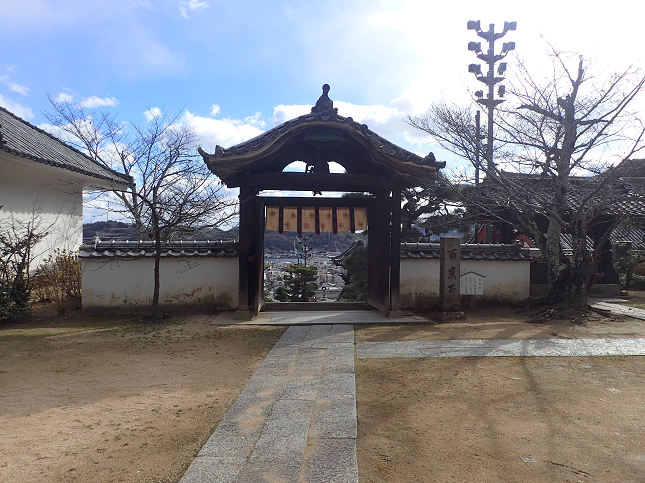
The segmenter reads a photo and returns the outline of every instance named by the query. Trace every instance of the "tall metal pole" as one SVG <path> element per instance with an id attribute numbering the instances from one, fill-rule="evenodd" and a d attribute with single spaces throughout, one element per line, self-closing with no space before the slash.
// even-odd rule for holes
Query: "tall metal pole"
<path id="1" fill-rule="evenodd" d="M 486 157 L 487 161 L 487 169 L 489 173 L 492 173 L 494 169 L 493 154 L 493 133 L 494 111 L 494 88 L 495 84 L 494 80 L 495 56 L 494 54 L 495 28 L 494 24 L 489 24 L 489 31 L 488 66 L 487 78 L 488 76 L 488 93 L 487 97 L 488 105 L 488 125 Z"/>
<path id="2" fill-rule="evenodd" d="M 482 90 L 475 93 L 478 98 L 477 102 L 486 107 L 488 116 L 486 156 L 488 174 L 492 173 L 495 166 L 493 158 L 494 126 L 494 110 L 497 105 L 503 102 L 503 99 L 495 99 L 495 85 L 504 79 L 503 74 L 506 68 L 506 63 L 500 64 L 498 73 L 501 77 L 495 77 L 495 64 L 507 56 L 508 52 L 515 49 L 515 42 L 504 43 L 502 51 L 499 55 L 495 55 L 494 42 L 505 35 L 509 30 L 516 30 L 516 22 L 505 22 L 503 32 L 495 34 L 495 24 L 489 24 L 488 32 L 481 31 L 480 21 L 469 21 L 467 28 L 476 31 L 478 36 L 488 41 L 488 48 L 486 53 L 482 52 L 480 42 L 469 42 L 468 49 L 477 53 L 477 57 L 488 65 L 488 72 L 483 76 L 480 64 L 470 64 L 468 70 L 477 76 L 478 80 L 488 86 L 488 91 L 485 98 Z M 499 86 L 498 96 L 503 98 L 505 91 L 504 86 Z"/>
<path id="3" fill-rule="evenodd" d="M 481 130 L 480 123 L 480 111 L 478 110 L 475 116 L 476 132 L 475 141 L 475 183 L 477 187 L 480 182 L 479 175 L 480 177 L 480 153 L 481 149 L 480 142 L 481 138 L 480 134 Z M 477 222 L 474 227 L 475 239 L 475 243 L 479 243 L 479 239 L 478 235 L 480 229 Z"/>
<path id="4" fill-rule="evenodd" d="M 480 163 L 480 111 L 478 110 L 475 117 L 476 125 L 476 134 L 475 157 L 475 165 L 476 163 L 475 172 L 475 185 L 479 185 Z"/>

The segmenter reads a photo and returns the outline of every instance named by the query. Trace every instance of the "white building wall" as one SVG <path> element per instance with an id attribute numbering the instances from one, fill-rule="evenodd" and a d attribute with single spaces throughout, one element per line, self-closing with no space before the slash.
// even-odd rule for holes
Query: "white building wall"
<path id="1" fill-rule="evenodd" d="M 520 301 L 529 297 L 530 287 L 530 261 L 487 261 L 461 260 L 461 275 L 471 271 L 484 276 L 484 295 L 479 297 L 490 300 L 511 301 Z M 405 308 L 416 307 L 429 307 L 439 304 L 439 274 L 440 260 L 401 259 L 401 275 L 400 292 L 401 306 Z"/>
<path id="2" fill-rule="evenodd" d="M 16 227 L 34 221 L 36 225 L 36 232 L 45 231 L 50 234 L 36 246 L 35 256 L 30 269 L 36 269 L 43 259 L 50 257 L 56 249 L 76 251 L 82 242 L 82 225 L 83 177 L 72 172 L 27 160 L 23 160 L 7 153 L 0 153 L 0 226 L 3 231 L 9 229 L 13 223 Z"/>
<path id="3" fill-rule="evenodd" d="M 210 307 L 221 309 L 237 308 L 238 299 L 238 272 L 239 266 L 237 258 L 162 258 L 160 268 L 160 305 L 167 308 L 194 310 Z M 124 313 L 135 313 L 147 310 L 152 301 L 154 285 L 154 260 L 150 258 L 114 261 L 110 262 L 105 259 L 85 259 L 81 260 L 83 265 L 82 282 L 83 311 L 91 312 L 117 311 Z"/>

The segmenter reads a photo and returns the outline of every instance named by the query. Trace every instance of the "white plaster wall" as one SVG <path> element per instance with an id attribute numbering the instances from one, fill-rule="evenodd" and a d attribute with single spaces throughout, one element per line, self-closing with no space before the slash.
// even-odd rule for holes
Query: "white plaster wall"
<path id="1" fill-rule="evenodd" d="M 198 259 L 194 258 L 178 259 L 162 258 L 160 268 L 160 305 L 168 307 L 193 306 L 217 306 L 221 308 L 236 308 L 238 300 L 238 272 L 239 266 L 237 258 L 210 258 Z M 147 309 L 152 301 L 154 285 L 154 260 L 150 258 L 107 262 L 101 259 L 83 259 L 82 287 L 83 309 L 89 311 L 105 311 L 104 309 L 126 312 L 139 312 Z"/>
<path id="2" fill-rule="evenodd" d="M 36 246 L 34 261 L 31 265 L 31 269 L 37 268 L 44 258 L 49 257 L 56 248 L 75 251 L 82 244 L 82 193 L 83 177 L 72 172 L 27 160 L 22 160 L 6 153 L 0 153 L 0 226 L 2 230 L 8 229 L 14 221 L 28 223 L 33 219 L 37 225 L 36 231 L 45 231 L 50 234 Z"/>
<path id="3" fill-rule="evenodd" d="M 530 287 L 530 263 L 526 261 L 484 261 L 462 260 L 460 269 L 462 274 L 472 271 L 484 276 L 484 294 L 481 298 L 508 301 L 520 301 L 529 297 Z M 439 260 L 419 260 L 401 259 L 401 275 L 400 294 L 402 307 L 421 307 L 437 305 L 439 296 Z"/>

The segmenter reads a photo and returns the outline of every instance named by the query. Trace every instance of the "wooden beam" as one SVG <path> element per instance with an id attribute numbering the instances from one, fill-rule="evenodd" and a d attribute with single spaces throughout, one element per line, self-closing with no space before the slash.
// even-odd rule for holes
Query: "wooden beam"
<path id="1" fill-rule="evenodd" d="M 376 189 L 391 191 L 396 175 L 389 178 L 366 175 L 344 174 L 322 174 L 282 172 L 280 173 L 264 173 L 251 175 L 245 181 L 248 186 L 263 189 L 311 191 L 370 191 Z M 230 185 L 226 183 L 230 187 L 235 187 L 236 182 Z"/>
<path id="2" fill-rule="evenodd" d="M 257 198 L 266 206 L 273 206 L 275 207 L 284 206 L 323 207 L 373 207 L 377 199 L 368 197 L 362 198 L 339 198 L 317 197 L 308 198 L 304 197 L 270 197 L 266 196 Z"/>

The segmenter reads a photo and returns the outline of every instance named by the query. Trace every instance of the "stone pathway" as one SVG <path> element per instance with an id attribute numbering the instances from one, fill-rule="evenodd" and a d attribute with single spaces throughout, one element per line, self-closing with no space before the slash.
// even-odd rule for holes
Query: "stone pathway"
<path id="1" fill-rule="evenodd" d="M 270 316 L 270 323 L 292 324 L 272 349 L 188 469 L 179 483 L 358 483 L 356 444 L 357 429 L 354 358 L 483 357 L 518 356 L 594 356 L 645 355 L 645 338 L 619 339 L 454 340 L 375 342 L 354 343 L 353 323 L 367 323 L 357 314 L 344 318 L 337 314 L 311 314 L 295 313 Z M 346 322 L 334 325 L 329 321 Z M 327 324 L 319 323 L 326 318 Z"/>
<path id="2" fill-rule="evenodd" d="M 460 340 L 402 341 L 392 342 L 364 342 L 356 344 L 356 358 L 412 358 L 435 357 L 480 357 L 537 356 L 557 357 L 620 356 L 638 356 L 645 355 L 645 338 L 605 339 L 538 339 L 480 340 L 476 339 Z"/>
<path id="3" fill-rule="evenodd" d="M 645 320 L 645 310 L 634 307 L 631 307 L 621 304 L 612 303 L 603 301 L 600 301 L 591 303 L 591 307 L 597 309 L 610 312 L 614 314 L 626 316 L 642 320 Z"/>
<path id="4" fill-rule="evenodd" d="M 270 352 L 186 472 L 180 483 L 269 483 L 305 482 L 312 483 L 357 483 L 356 438 L 357 426 L 354 369 L 354 344 L 353 325 L 329 325 L 293 326 L 286 331 Z"/>

